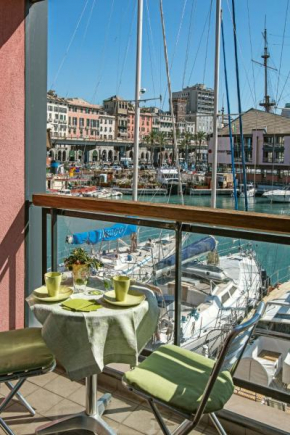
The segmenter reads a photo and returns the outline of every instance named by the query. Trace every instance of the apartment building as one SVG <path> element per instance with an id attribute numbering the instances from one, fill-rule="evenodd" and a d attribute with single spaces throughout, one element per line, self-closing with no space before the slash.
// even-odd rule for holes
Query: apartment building
<path id="1" fill-rule="evenodd" d="M 151 133 L 152 129 L 152 114 L 146 111 L 146 112 L 141 111 L 140 113 L 139 128 L 139 139 L 141 140 L 146 136 L 147 136 Z M 128 122 L 127 126 L 128 140 L 134 140 L 135 122 L 135 111 L 131 109 L 132 110 L 128 110 Z"/>
<path id="2" fill-rule="evenodd" d="M 190 122 L 194 122 L 195 124 L 196 132 L 202 131 L 208 134 L 212 133 L 213 129 L 214 100 L 214 93 L 213 89 L 207 87 L 203 84 L 196 84 L 196 85 L 184 88 L 180 91 L 174 92 L 172 93 L 173 99 L 176 103 L 174 106 L 175 110 L 174 112 L 176 117 L 178 116 L 180 117 L 181 110 L 180 106 L 182 100 L 186 100 L 186 112 L 185 119 Z"/>
<path id="3" fill-rule="evenodd" d="M 132 104 L 120 97 L 116 95 L 103 101 L 104 109 L 109 115 L 115 116 L 115 139 L 128 139 L 128 110 L 132 105 Z"/>
<path id="4" fill-rule="evenodd" d="M 103 114 L 99 116 L 99 127 L 100 139 L 107 140 L 114 140 L 115 136 L 115 116 L 110 115 L 106 114 Z"/>
<path id="5" fill-rule="evenodd" d="M 242 115 L 244 140 L 245 160 L 247 171 L 249 181 L 261 182 L 261 181 L 270 183 L 288 180 L 290 173 L 289 169 L 290 165 L 290 119 L 282 116 L 255 109 L 251 109 Z M 219 168 L 223 171 L 231 170 L 231 152 L 229 132 L 229 125 L 219 131 L 218 149 L 217 158 Z M 239 119 L 237 118 L 232 123 L 232 131 L 234 146 L 234 159 L 238 170 L 241 171 L 242 155 L 242 146 L 239 128 Z M 212 165 L 213 155 L 213 138 L 209 140 L 208 163 Z"/>
<path id="6" fill-rule="evenodd" d="M 68 110 L 68 130 L 67 137 L 73 139 L 79 139 L 94 140 L 99 139 L 100 135 L 100 115 L 104 113 L 103 107 L 99 105 L 95 105 L 88 102 L 83 99 L 79 98 L 67 98 Z"/>
<path id="7" fill-rule="evenodd" d="M 68 106 L 67 101 L 63 98 L 59 97 L 54 91 L 49 91 L 47 94 L 47 127 L 50 131 L 51 137 L 58 138 L 63 138 L 67 137 L 68 129 Z"/>

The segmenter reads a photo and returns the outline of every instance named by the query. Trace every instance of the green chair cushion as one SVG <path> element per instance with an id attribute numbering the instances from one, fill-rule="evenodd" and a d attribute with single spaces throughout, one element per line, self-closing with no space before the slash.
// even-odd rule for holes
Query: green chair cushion
<path id="1" fill-rule="evenodd" d="M 54 362 L 54 357 L 46 345 L 41 335 L 41 328 L 26 328 L 28 329 L 23 329 L 1 332 L 0 335 L 0 375 L 2 375 L 36 369 L 49 367 Z"/>
<path id="2" fill-rule="evenodd" d="M 195 413 L 198 407 L 214 364 L 214 361 L 203 356 L 185 349 L 172 345 L 164 345 L 154 352 L 145 360 L 136 367 L 124 375 L 124 380 L 135 389 L 140 390 L 169 405 L 186 413 Z M 222 409 L 233 393 L 234 387 L 230 372 L 224 371 L 219 374 L 205 409 L 205 413 L 210 413 Z"/>

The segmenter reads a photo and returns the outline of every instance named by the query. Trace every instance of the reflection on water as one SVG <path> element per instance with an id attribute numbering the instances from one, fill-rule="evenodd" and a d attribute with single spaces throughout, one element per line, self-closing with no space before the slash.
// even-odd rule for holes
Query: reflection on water
<path id="1" fill-rule="evenodd" d="M 271 203 L 267 198 L 257 197 L 248 197 L 248 211 L 258 212 L 258 213 L 281 214 L 290 215 L 290 203 Z M 211 195 L 197 196 L 184 195 L 184 204 L 187 205 L 202 207 L 211 207 Z M 160 197 L 144 196 L 139 195 L 138 200 L 141 201 L 159 203 L 181 204 L 181 198 L 177 195 L 173 195 L 170 197 L 164 196 Z M 234 209 L 234 197 L 223 195 L 219 195 L 217 198 L 217 208 L 226 209 Z M 244 198 L 238 198 L 238 206 L 240 211 L 244 211 L 245 207 Z M 124 196 L 123 199 L 130 200 L 131 196 Z"/>

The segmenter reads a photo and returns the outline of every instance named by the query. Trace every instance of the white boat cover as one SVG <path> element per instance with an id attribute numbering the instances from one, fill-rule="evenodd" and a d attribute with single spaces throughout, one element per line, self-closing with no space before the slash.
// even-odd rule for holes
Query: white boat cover
<path id="1" fill-rule="evenodd" d="M 279 353 L 281 348 L 279 345 L 279 340 L 274 341 L 265 337 L 261 337 L 256 340 L 249 346 L 248 346 L 241 359 L 235 374 L 236 377 L 247 381 L 252 382 L 265 386 L 269 386 L 282 367 L 282 353 L 277 360 L 271 360 L 259 357 L 262 351 L 266 350 Z"/>

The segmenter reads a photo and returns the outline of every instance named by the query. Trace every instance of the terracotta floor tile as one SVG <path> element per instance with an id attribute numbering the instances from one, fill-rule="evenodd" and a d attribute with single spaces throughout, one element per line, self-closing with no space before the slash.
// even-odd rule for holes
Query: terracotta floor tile
<path id="1" fill-rule="evenodd" d="M 46 384 L 45 383 L 44 389 L 45 389 L 54 393 L 64 398 L 67 398 L 72 394 L 82 387 L 80 383 L 70 381 L 69 379 L 63 376 L 58 375 L 56 378 Z"/>
<path id="2" fill-rule="evenodd" d="M 35 384 L 28 381 L 24 382 L 24 383 L 19 391 L 24 397 L 25 397 L 33 392 L 39 388 L 39 386 Z M 8 387 L 7 387 L 5 383 L 1 383 L 0 386 L 0 394 L 4 396 L 5 397 L 10 391 Z M 15 385 L 15 383 L 17 382 L 13 381 L 13 385 Z"/>
<path id="3" fill-rule="evenodd" d="M 64 399 L 60 396 L 56 394 L 42 388 L 38 388 L 38 389 L 26 397 L 27 400 L 30 404 L 36 411 L 38 413 L 42 415 L 47 411 Z"/>
<path id="4" fill-rule="evenodd" d="M 105 412 L 104 416 L 105 416 L 117 422 L 122 423 L 138 406 L 139 405 L 126 399 L 121 399 L 117 397 L 112 397 L 111 403 L 108 406 Z"/>
<path id="5" fill-rule="evenodd" d="M 5 421 L 13 431 L 14 431 L 15 435 L 35 435 L 35 429 L 40 426 L 50 421 L 46 419 L 46 418 L 40 415 L 36 414 L 34 417 L 30 416 L 21 418 L 17 417 L 9 418 L 5 419 Z M 0 431 L 1 435 L 2 435 L 1 428 Z"/>
<path id="6" fill-rule="evenodd" d="M 44 415 L 51 420 L 53 419 L 62 418 L 62 417 L 80 413 L 84 411 L 84 407 L 78 404 L 67 399 L 64 399 L 51 408 L 43 413 L 41 414 Z"/>
<path id="7" fill-rule="evenodd" d="M 152 412 L 146 408 L 140 406 L 129 415 L 122 423 L 126 426 L 130 427 L 133 429 L 139 428 L 137 429 L 142 433 L 148 435 L 156 435 L 160 432 L 160 428 Z"/>
<path id="8" fill-rule="evenodd" d="M 86 387 L 84 386 L 79 386 L 81 387 L 69 396 L 69 400 L 70 400 L 76 403 L 85 407 L 86 403 Z M 99 391 L 99 395 L 102 395 L 101 391 L 100 393 Z"/>
<path id="9" fill-rule="evenodd" d="M 44 375 L 42 375 L 30 378 L 29 381 L 29 382 L 33 382 L 32 383 L 42 387 L 46 385 L 49 382 L 53 380 L 59 375 L 55 374 L 57 373 L 51 372 Z"/>
<path id="10" fill-rule="evenodd" d="M 115 431 L 117 435 L 143 435 L 142 432 L 138 431 L 136 428 L 132 428 L 124 425 L 124 424 L 117 422 L 105 416 L 104 415 L 104 419 L 109 426 Z"/>

